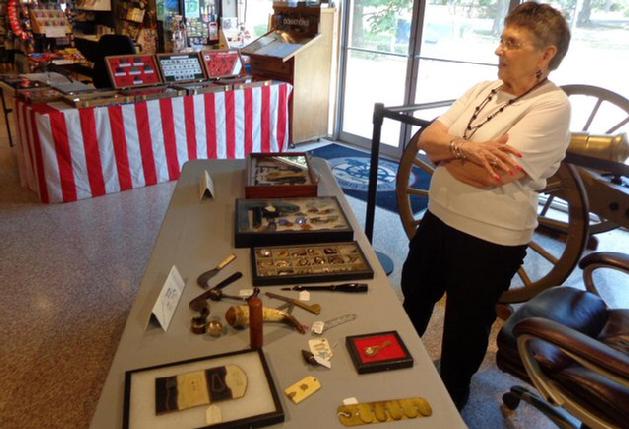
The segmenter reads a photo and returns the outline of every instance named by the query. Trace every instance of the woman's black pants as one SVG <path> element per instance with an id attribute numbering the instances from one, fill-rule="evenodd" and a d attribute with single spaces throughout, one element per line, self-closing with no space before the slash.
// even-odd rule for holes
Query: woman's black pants
<path id="1" fill-rule="evenodd" d="M 450 393 L 468 389 L 471 378 L 480 366 L 486 352 L 491 326 L 496 318 L 495 307 L 500 296 L 509 287 L 511 279 L 521 264 L 526 253 L 526 246 L 504 246 L 491 243 L 461 232 L 448 226 L 430 212 L 427 212 L 409 246 L 409 253 L 403 267 L 401 285 L 404 296 L 404 307 L 419 335 L 423 336 L 433 311 L 434 305 L 447 293 L 446 306 L 440 365 L 441 378 Z"/>

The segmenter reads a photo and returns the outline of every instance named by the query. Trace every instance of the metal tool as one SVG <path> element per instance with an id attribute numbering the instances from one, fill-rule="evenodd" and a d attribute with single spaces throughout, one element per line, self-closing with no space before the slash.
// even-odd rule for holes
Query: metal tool
<path id="1" fill-rule="evenodd" d="M 368 292 L 368 287 L 367 283 L 344 283 L 342 284 L 322 285 L 310 286 L 298 285 L 290 287 L 281 288 L 281 290 L 308 291 L 327 291 L 338 292 L 357 293 L 361 293 Z"/>
<path id="2" fill-rule="evenodd" d="M 222 289 L 239 279 L 243 276 L 242 272 L 236 272 L 212 288 L 205 292 L 199 295 L 189 302 L 189 308 L 194 311 L 198 311 L 199 308 L 206 306 L 206 300 L 211 298 L 213 296 L 211 295 L 217 293 L 212 291 L 214 291 Z"/>
<path id="3" fill-rule="evenodd" d="M 310 305 L 305 303 L 302 301 L 295 299 L 276 294 L 269 292 L 265 292 L 265 295 L 271 298 L 277 299 L 294 305 L 299 307 L 316 315 L 320 314 L 321 308 L 319 304 L 314 304 Z"/>
<path id="4" fill-rule="evenodd" d="M 226 266 L 236 259 L 236 254 L 231 254 L 224 259 L 215 267 L 201 274 L 197 279 L 197 284 L 206 290 L 209 286 L 207 281 L 215 275 Z"/>
<path id="5" fill-rule="evenodd" d="M 355 320 L 358 315 L 351 313 L 348 314 L 344 314 L 340 316 L 333 318 L 322 323 L 323 326 L 317 332 L 313 331 L 314 334 L 320 335 L 324 332 L 335 327 L 348 322 Z"/>

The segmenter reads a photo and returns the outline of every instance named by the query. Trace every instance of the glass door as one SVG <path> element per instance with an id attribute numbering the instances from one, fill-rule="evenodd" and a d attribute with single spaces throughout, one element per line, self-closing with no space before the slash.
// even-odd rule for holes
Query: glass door
<path id="1" fill-rule="evenodd" d="M 341 125 L 340 136 L 341 140 L 366 146 L 370 144 L 373 127 L 372 118 L 375 103 L 380 102 L 388 106 L 405 104 L 412 26 L 413 0 L 350 0 L 345 17 L 345 50 L 342 89 L 342 98 L 340 104 Z M 387 146 L 397 148 L 400 140 L 400 124 L 385 120 L 382 130 L 382 152 L 387 153 Z"/>
<path id="2" fill-rule="evenodd" d="M 347 29 L 345 55 L 345 80 L 341 103 L 340 140 L 366 145 L 370 145 L 374 103 L 380 102 L 387 106 L 404 105 L 457 98 L 470 86 L 482 80 L 495 79 L 497 59 L 493 53 L 502 30 L 502 22 L 509 8 L 509 0 L 500 0 L 451 2 L 443 0 L 418 1 L 404 0 L 350 0 L 346 21 Z M 411 132 L 410 128 L 385 119 L 382 131 L 382 150 L 385 154 L 399 156 Z M 424 119 L 433 119 L 439 111 L 418 113 Z"/>
<path id="3" fill-rule="evenodd" d="M 565 59 L 557 70 L 550 76 L 558 85 L 573 84 L 585 84 L 597 86 L 616 92 L 629 99 L 629 80 L 626 75 L 629 68 L 629 0 L 607 1 L 598 1 L 584 0 L 575 2 L 551 2 L 553 6 L 563 11 L 569 22 L 571 30 L 571 44 Z"/>

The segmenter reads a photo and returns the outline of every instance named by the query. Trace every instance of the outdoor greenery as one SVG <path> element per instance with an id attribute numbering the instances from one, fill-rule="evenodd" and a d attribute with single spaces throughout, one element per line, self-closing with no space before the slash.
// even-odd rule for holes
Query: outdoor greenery
<path id="1" fill-rule="evenodd" d="M 410 32 L 410 19 L 412 12 L 412 0 L 355 0 L 353 7 L 352 24 L 352 46 L 362 48 L 406 54 L 408 39 Z M 447 7 L 450 16 L 460 16 L 466 18 L 478 18 L 493 19 L 491 31 L 491 36 L 498 36 L 502 30 L 502 18 L 506 13 L 510 0 L 430 0 L 428 4 Z M 571 24 L 580 27 L 591 27 L 595 25 L 615 26 L 629 25 L 629 23 L 612 24 L 608 23 L 600 24 L 591 21 L 592 12 L 616 12 L 618 16 L 629 16 L 629 0 L 588 0 L 578 1 L 582 8 L 577 12 L 577 0 L 554 0 L 554 4 L 568 14 L 567 18 Z M 482 34 L 487 32 L 483 30 L 478 31 Z"/>

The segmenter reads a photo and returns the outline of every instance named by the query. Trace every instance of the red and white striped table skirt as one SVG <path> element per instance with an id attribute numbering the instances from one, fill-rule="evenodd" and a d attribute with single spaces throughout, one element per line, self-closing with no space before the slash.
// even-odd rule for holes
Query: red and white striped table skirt
<path id="1" fill-rule="evenodd" d="M 123 105 L 76 109 L 61 103 L 33 105 L 17 101 L 16 107 L 20 138 L 17 149 L 21 183 L 38 193 L 42 202 L 48 203 L 73 201 L 178 179 L 183 164 L 188 160 L 245 158 L 250 152 L 281 152 L 287 148 L 289 137 L 289 96 L 292 89 L 291 84 L 278 82 L 271 85 L 223 92 L 171 98 Z"/>

